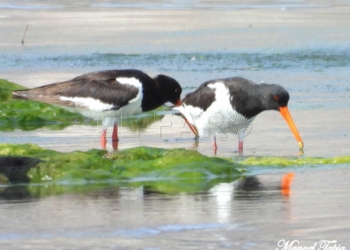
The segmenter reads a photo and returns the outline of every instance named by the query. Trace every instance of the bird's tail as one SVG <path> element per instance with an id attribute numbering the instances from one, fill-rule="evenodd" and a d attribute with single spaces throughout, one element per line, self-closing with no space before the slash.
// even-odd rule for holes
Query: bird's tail
<path id="1" fill-rule="evenodd" d="M 26 90 L 16 90 L 18 91 L 13 91 L 12 96 L 15 99 L 29 99 L 28 96 L 28 91 Z"/>

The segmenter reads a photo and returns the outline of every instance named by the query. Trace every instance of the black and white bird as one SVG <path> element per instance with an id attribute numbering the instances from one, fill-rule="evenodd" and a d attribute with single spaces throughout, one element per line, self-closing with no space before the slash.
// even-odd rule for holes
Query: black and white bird
<path id="1" fill-rule="evenodd" d="M 216 140 L 216 135 L 220 132 L 226 133 L 229 132 L 236 134 L 239 139 L 238 151 L 241 156 L 243 153 L 243 141 L 246 133 L 249 126 L 257 115 L 266 110 L 278 110 L 286 121 L 298 142 L 300 148 L 303 149 L 303 142 L 288 110 L 289 93 L 280 85 L 263 83 L 258 84 L 240 77 L 232 77 L 234 78 L 220 79 L 208 81 L 202 84 L 193 92 L 187 94 L 182 101 L 182 105 L 174 108 L 174 110 L 180 111 L 186 122 L 197 137 L 213 136 L 213 144 L 214 154 L 216 154 L 217 147 Z"/>
<path id="2" fill-rule="evenodd" d="M 28 90 L 21 90 L 12 92 L 15 98 L 24 98 L 60 106 L 72 111 L 79 112 L 88 117 L 96 118 L 96 115 L 102 114 L 103 124 L 103 130 L 101 138 L 101 144 L 104 149 L 106 145 L 106 133 L 108 125 L 114 124 L 112 139 L 114 148 L 118 146 L 117 117 L 122 116 L 127 116 L 155 109 L 169 101 L 176 106 L 181 104 L 181 95 L 182 89 L 179 83 L 174 79 L 165 75 L 158 75 L 153 78 L 138 70 L 132 69 L 125 70 L 110 70 L 94 72 L 82 75 L 68 81 L 55 83 Z"/>

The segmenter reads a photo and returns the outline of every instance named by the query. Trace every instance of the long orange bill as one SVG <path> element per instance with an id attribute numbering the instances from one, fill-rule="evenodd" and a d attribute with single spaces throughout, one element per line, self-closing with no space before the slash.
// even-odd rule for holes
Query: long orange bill
<path id="1" fill-rule="evenodd" d="M 289 126 L 296 139 L 298 142 L 300 149 L 303 149 L 304 145 L 301 138 L 299 133 L 295 125 L 287 107 L 287 106 L 283 107 L 280 107 L 280 112 L 283 117 Z"/>
<path id="2" fill-rule="evenodd" d="M 194 125 L 190 124 L 186 118 L 184 118 L 184 119 L 186 123 L 189 127 L 191 130 L 195 135 L 197 138 L 199 135 L 199 134 L 197 129 Z"/>

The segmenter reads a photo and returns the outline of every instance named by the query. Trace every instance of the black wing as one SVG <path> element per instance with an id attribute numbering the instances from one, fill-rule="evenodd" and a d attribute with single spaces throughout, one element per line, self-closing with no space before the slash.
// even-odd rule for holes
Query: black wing
<path id="1" fill-rule="evenodd" d="M 88 98 L 88 97 L 99 100 L 104 103 L 110 104 L 114 105 L 112 109 L 116 110 L 122 107 L 138 95 L 140 89 L 135 86 L 128 84 L 122 84 L 115 79 L 122 77 L 129 78 L 135 78 L 139 80 L 141 84 L 146 81 L 152 81 L 152 79 L 147 75 L 140 71 L 134 70 L 109 70 L 105 71 L 95 72 L 79 76 L 69 81 L 50 84 L 30 90 L 19 91 L 15 91 L 13 95 L 19 97 L 30 99 L 51 104 L 67 106 L 75 106 L 75 104 L 68 101 L 61 100 L 60 97 L 81 97 Z"/>
<path id="2" fill-rule="evenodd" d="M 198 107 L 206 111 L 209 106 L 215 101 L 215 90 L 205 86 L 202 87 L 186 95 L 182 102 L 183 103 L 194 107 Z"/>

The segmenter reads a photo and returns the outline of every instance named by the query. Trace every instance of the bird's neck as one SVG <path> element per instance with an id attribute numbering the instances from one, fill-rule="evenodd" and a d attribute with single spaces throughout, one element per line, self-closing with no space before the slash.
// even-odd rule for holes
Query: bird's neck
<path id="1" fill-rule="evenodd" d="M 148 86 L 144 87 L 143 91 L 142 110 L 144 112 L 152 110 L 157 108 L 165 103 L 163 100 L 162 96 L 160 94 L 159 87 L 157 83 L 154 87 Z"/>
<path id="2" fill-rule="evenodd" d="M 254 88 L 249 91 L 246 95 L 247 96 L 241 96 L 240 100 L 236 105 L 236 110 L 243 115 L 248 118 L 250 118 L 254 117 L 262 112 L 267 110 L 269 109 L 267 101 L 267 98 L 269 98 L 268 94 L 268 90 L 269 89 L 264 86 L 260 86 L 259 88 Z"/>

